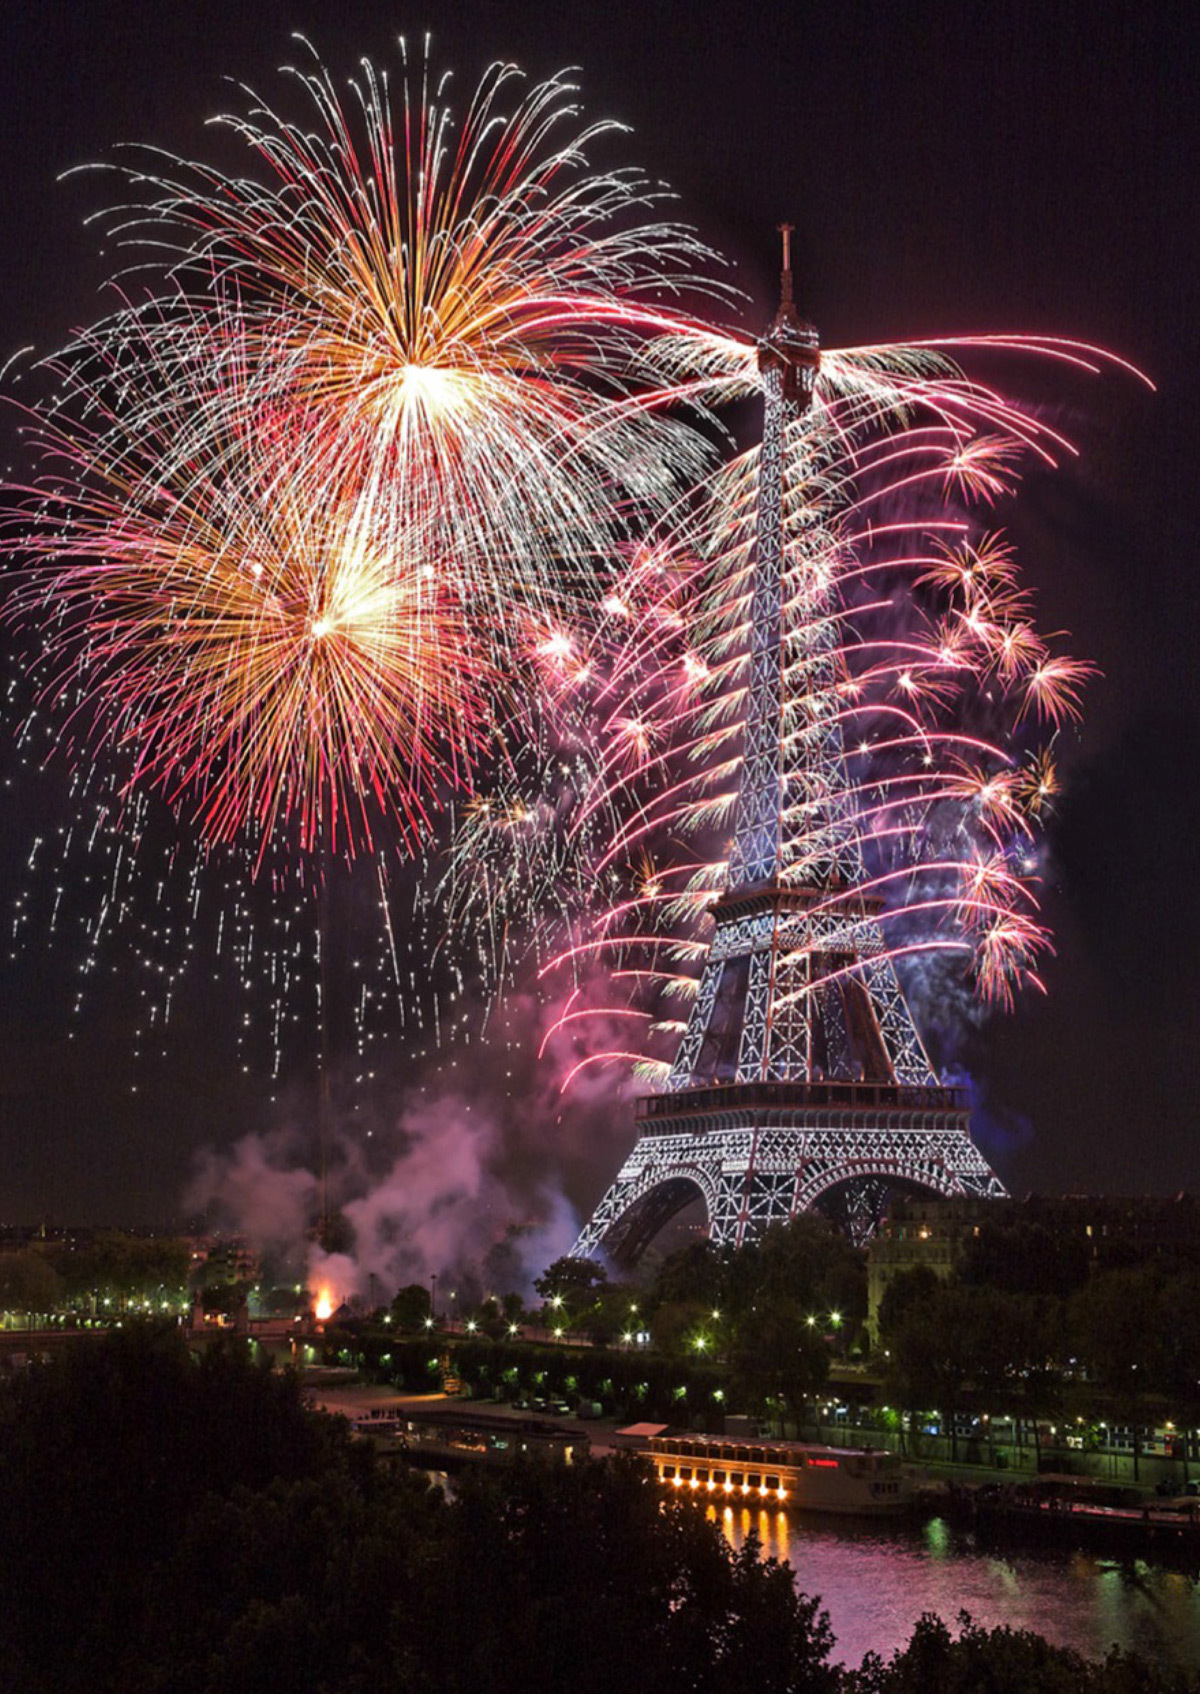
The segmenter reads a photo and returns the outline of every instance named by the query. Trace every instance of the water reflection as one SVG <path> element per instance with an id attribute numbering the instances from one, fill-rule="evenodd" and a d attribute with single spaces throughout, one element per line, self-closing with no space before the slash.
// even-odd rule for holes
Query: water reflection
<path id="1" fill-rule="evenodd" d="M 1191 1577 L 1137 1561 L 1122 1564 L 1077 1553 L 997 1553 L 980 1547 L 972 1536 L 935 1517 L 923 1523 L 868 1523 L 732 1507 L 708 1509 L 735 1548 L 755 1529 L 766 1554 L 790 1561 L 801 1590 L 820 1595 L 838 1640 L 834 1658 L 856 1666 L 871 1648 L 885 1655 L 906 1644 L 920 1615 L 931 1610 L 952 1624 L 964 1609 L 982 1626 L 1028 1628 L 1090 1657 L 1102 1657 L 1113 1644 L 1137 1649 L 1158 1663 L 1193 1669 L 1200 1661 L 1200 1584 Z"/>

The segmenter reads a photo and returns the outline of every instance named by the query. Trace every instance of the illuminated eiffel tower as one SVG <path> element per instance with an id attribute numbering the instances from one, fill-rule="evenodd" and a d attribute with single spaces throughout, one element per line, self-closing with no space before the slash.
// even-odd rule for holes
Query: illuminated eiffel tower
<path id="1" fill-rule="evenodd" d="M 751 604 L 751 668 L 741 776 L 725 893 L 710 908 L 715 927 L 691 1014 L 664 1092 L 637 1101 L 637 1143 L 571 1251 L 576 1258 L 601 1254 L 632 1265 L 665 1222 L 700 1194 L 714 1243 L 737 1245 L 777 1222 L 818 1206 L 860 1240 L 873 1230 L 889 1193 L 899 1186 L 953 1195 L 1002 1195 L 1004 1190 L 970 1138 L 966 1093 L 940 1084 L 921 1041 L 879 930 L 882 902 L 868 893 L 837 708 L 837 587 L 813 587 L 803 608 L 804 651 L 789 673 L 801 686 L 784 699 L 784 430 L 810 406 L 820 358 L 816 329 L 799 318 L 793 302 L 789 226 L 785 226 L 781 305 L 757 352 L 765 402 Z M 784 875 L 785 792 L 788 816 L 802 818 L 803 850 Z"/>

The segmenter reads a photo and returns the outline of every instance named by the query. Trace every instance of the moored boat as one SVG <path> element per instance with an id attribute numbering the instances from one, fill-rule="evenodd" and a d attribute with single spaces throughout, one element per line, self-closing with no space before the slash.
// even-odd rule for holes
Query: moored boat
<path id="1" fill-rule="evenodd" d="M 623 1443 L 646 1455 L 664 1486 L 715 1501 L 775 1504 L 792 1509 L 859 1515 L 897 1512 L 912 1503 L 912 1485 L 897 1455 L 874 1449 L 844 1448 L 795 1441 L 733 1438 L 728 1435 L 661 1432 Z"/>

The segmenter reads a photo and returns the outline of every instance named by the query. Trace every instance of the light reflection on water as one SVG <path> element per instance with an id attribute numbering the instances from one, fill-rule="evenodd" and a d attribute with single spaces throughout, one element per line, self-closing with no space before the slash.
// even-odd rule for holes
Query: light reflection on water
<path id="1" fill-rule="evenodd" d="M 1193 1669 L 1200 1664 L 1200 1584 L 1190 1577 L 1136 1560 L 1124 1565 L 1082 1554 L 986 1550 L 942 1519 L 882 1523 L 734 1507 L 708 1507 L 708 1515 L 720 1523 L 735 1548 L 755 1529 L 766 1553 L 791 1563 L 800 1590 L 821 1597 L 837 1640 L 833 1658 L 854 1666 L 872 1649 L 886 1656 L 906 1645 L 921 1613 L 936 1612 L 951 1626 L 965 1609 L 980 1626 L 1026 1628 L 1092 1658 L 1102 1657 L 1114 1643 L 1139 1650 L 1156 1663 Z"/>

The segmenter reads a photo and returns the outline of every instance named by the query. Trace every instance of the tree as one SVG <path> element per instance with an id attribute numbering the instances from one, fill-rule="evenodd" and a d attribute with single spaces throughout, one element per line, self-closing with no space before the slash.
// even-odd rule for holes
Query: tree
<path id="1" fill-rule="evenodd" d="M 798 1430 L 804 1420 L 805 1402 L 823 1386 L 829 1374 L 829 1351 L 818 1329 L 808 1322 L 809 1315 L 797 1301 L 781 1295 L 764 1294 L 749 1308 L 739 1313 L 734 1321 L 729 1350 L 731 1369 L 731 1393 L 736 1403 L 757 1411 L 770 1401 L 783 1407 Z"/>
<path id="2" fill-rule="evenodd" d="M 638 1312 L 638 1290 L 630 1284 L 610 1284 L 601 1293 L 594 1307 L 582 1320 L 589 1336 L 597 1346 L 606 1346 L 628 1334 L 643 1327 L 643 1321 Z"/>
<path id="3" fill-rule="evenodd" d="M 13 1694 L 330 1694 L 376 1694 L 382 1689 L 431 1694 L 610 1694 L 636 1665 L 638 1685 L 718 1694 L 834 1694 L 830 1628 L 816 1601 L 798 1593 L 788 1567 L 760 1558 L 755 1544 L 733 1554 L 717 1527 L 689 1505 L 666 1505 L 647 1466 L 629 1457 L 564 1465 L 526 1463 L 460 1477 L 450 1505 L 418 1473 L 382 1467 L 341 1423 L 304 1411 L 296 1381 L 253 1366 L 240 1349 L 219 1348 L 195 1360 L 171 1337 L 120 1331 L 0 1389 L 0 1543 L 5 1549 L 5 1580 L 0 1586 L 0 1663 Z"/>
<path id="4" fill-rule="evenodd" d="M 434 1560 L 423 1568 L 425 1615 L 453 1617 L 455 1629 L 432 1632 L 423 1676 L 411 1679 L 414 1694 L 562 1694 L 608 1694 L 632 1684 L 645 1689 L 686 1689 L 696 1694 L 834 1694 L 838 1675 L 826 1663 L 833 1637 L 814 1599 L 798 1594 L 788 1567 L 760 1559 L 756 1544 L 733 1554 L 716 1526 L 686 1503 L 666 1503 L 642 1461 L 619 1456 L 612 1460 L 557 1468 L 526 1461 L 497 1476 L 482 1471 L 464 1477 Z"/>
<path id="5" fill-rule="evenodd" d="M 59 1265 L 69 1291 L 75 1298 L 93 1296 L 117 1306 L 143 1301 L 158 1305 L 163 1299 L 178 1305 L 185 1300 L 190 1260 L 188 1245 L 178 1238 L 136 1236 L 117 1231 L 100 1232 L 90 1246 L 81 1252 L 61 1255 Z"/>
<path id="6" fill-rule="evenodd" d="M 205 1314 L 231 1316 L 239 1312 L 246 1304 L 247 1285 L 239 1282 L 232 1283 L 214 1282 L 203 1287 L 200 1294 L 200 1303 Z"/>
<path id="7" fill-rule="evenodd" d="M 1171 1331 L 1174 1319 L 1162 1271 L 1156 1265 L 1146 1264 L 1097 1274 L 1071 1299 L 1070 1323 L 1090 1380 L 1109 1390 L 1116 1415 L 1131 1421 L 1134 1431 L 1134 1478 L 1140 1470 L 1140 1431 L 1145 1395 L 1166 1389 L 1171 1375 Z"/>
<path id="8" fill-rule="evenodd" d="M 889 1333 L 884 1378 L 889 1397 L 909 1413 L 942 1408 L 951 1428 L 952 1456 L 957 1461 L 957 1437 L 954 1413 L 961 1401 L 966 1369 L 961 1349 L 959 1328 L 964 1312 L 964 1291 L 941 1284 L 927 1299 L 909 1305 Z"/>
<path id="9" fill-rule="evenodd" d="M 868 1654 L 859 1670 L 846 1673 L 843 1694 L 1012 1694 L 1156 1694 L 1196 1694 L 1197 1680 L 1183 1673 L 1162 1672 L 1138 1654 L 1125 1654 L 1116 1648 L 1100 1663 L 1086 1660 L 1071 1649 L 1055 1646 L 1033 1632 L 1002 1627 L 990 1630 L 974 1624 L 968 1614 L 961 1613 L 957 1639 L 941 1619 L 928 1613 L 919 1620 L 908 1646 L 896 1652 L 886 1664 L 877 1654 Z"/>
<path id="10" fill-rule="evenodd" d="M 533 1286 L 544 1302 L 563 1314 L 565 1319 L 572 1320 L 594 1304 L 607 1287 L 608 1280 L 606 1269 L 592 1260 L 563 1257 L 551 1264 L 541 1277 L 535 1279 Z"/>
<path id="11" fill-rule="evenodd" d="M 1148 1392 L 1166 1387 L 1170 1353 L 1168 1333 L 1175 1320 L 1162 1272 L 1151 1264 L 1098 1273 L 1071 1301 L 1070 1328 L 1091 1379 L 1108 1389 L 1123 1408 L 1130 1409 Z"/>
<path id="12" fill-rule="evenodd" d="M 422 1283 L 413 1283 L 399 1289 L 392 1302 L 390 1309 L 393 1320 L 401 1330 L 415 1332 L 424 1328 L 427 1320 L 432 1314 L 431 1295 L 429 1287 Z"/>
<path id="13" fill-rule="evenodd" d="M 942 1280 L 930 1265 L 918 1264 L 898 1271 L 889 1280 L 881 1298 L 877 1320 L 880 1343 L 886 1346 L 909 1312 L 936 1297 L 942 1285 Z"/>
<path id="14" fill-rule="evenodd" d="M 747 1243 L 729 1258 L 726 1294 L 728 1306 L 734 1318 L 764 1295 L 794 1300 L 826 1328 L 831 1314 L 836 1313 L 843 1332 L 854 1333 L 865 1319 L 867 1306 L 866 1256 L 820 1216 L 806 1212 L 783 1224 L 774 1224 L 758 1240 Z"/>
<path id="15" fill-rule="evenodd" d="M 27 1676 L 5 1674 L 8 1687 L 68 1691 L 97 1688 L 99 1663 L 112 1666 L 112 1688 L 138 1687 L 128 1656 L 138 1650 L 135 1626 L 163 1560 L 171 1555 L 197 1506 L 207 1497 L 335 1471 L 347 1486 L 363 1460 L 343 1427 L 305 1411 L 296 1379 L 251 1362 L 243 1348 L 214 1346 L 197 1361 L 176 1332 L 138 1327 L 81 1340 L 49 1364 L 18 1378 L 0 1391 L 0 1543 L 5 1549 L 5 1580 L 0 1585 L 0 1664 L 26 1666 Z"/>
<path id="16" fill-rule="evenodd" d="M 51 1312 L 57 1308 L 62 1294 L 62 1281 L 43 1253 L 35 1249 L 0 1253 L 0 1310 L 26 1314 Z"/>
<path id="17" fill-rule="evenodd" d="M 711 1310 L 698 1300 L 665 1302 L 657 1307 L 650 1319 L 650 1332 L 655 1348 L 667 1358 L 676 1359 L 692 1355 L 695 1351 L 694 1341 L 705 1333 L 706 1321 L 711 1329 Z"/>
<path id="18" fill-rule="evenodd" d="M 661 1304 L 698 1301 L 712 1309 L 721 1309 L 727 1300 L 731 1254 L 705 1240 L 690 1243 L 668 1255 L 658 1267 L 643 1302 L 648 1313 Z"/>

